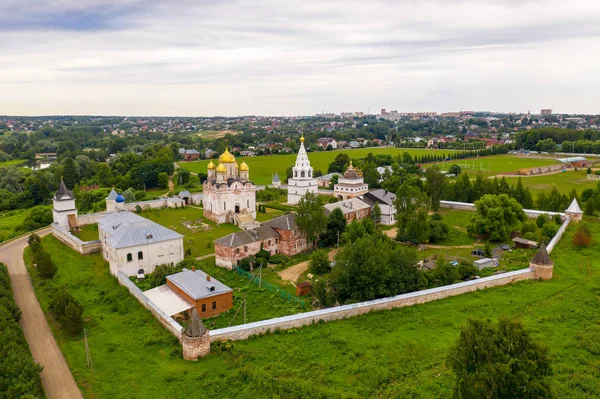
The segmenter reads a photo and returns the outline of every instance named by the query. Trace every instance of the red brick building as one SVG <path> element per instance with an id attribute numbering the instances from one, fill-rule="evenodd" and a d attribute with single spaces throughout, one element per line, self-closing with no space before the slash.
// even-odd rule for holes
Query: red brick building
<path id="1" fill-rule="evenodd" d="M 231 269 L 238 265 L 240 260 L 258 253 L 262 247 L 272 255 L 281 253 L 288 256 L 292 256 L 307 249 L 306 239 L 297 227 L 294 214 L 287 214 L 264 223 L 258 228 L 233 233 L 214 241 L 216 260 L 216 265 Z"/>
<path id="2" fill-rule="evenodd" d="M 359 198 L 351 198 L 346 200 L 324 205 L 325 211 L 326 216 L 329 216 L 334 209 L 339 208 L 342 212 L 347 222 L 349 223 L 355 220 L 359 220 L 364 218 L 370 216 L 371 212 L 371 206 L 364 201 Z"/>

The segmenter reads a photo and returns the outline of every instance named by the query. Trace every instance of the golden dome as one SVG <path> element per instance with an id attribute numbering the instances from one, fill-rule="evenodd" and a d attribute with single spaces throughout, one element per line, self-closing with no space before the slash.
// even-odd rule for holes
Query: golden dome
<path id="1" fill-rule="evenodd" d="M 222 164 L 220 163 L 216 168 L 216 172 L 221 173 L 226 173 L 227 171 L 226 167 Z"/>
<path id="2" fill-rule="evenodd" d="M 305 140 L 303 136 L 303 134 L 302 133 L 300 140 L 302 142 L 302 144 Z"/>
<path id="3" fill-rule="evenodd" d="M 227 148 L 226 148 L 224 152 L 224 153 L 219 156 L 219 162 L 222 163 L 234 163 L 235 161 L 235 157 L 229 152 Z"/>
<path id="4" fill-rule="evenodd" d="M 243 171 L 249 171 L 249 166 L 244 162 L 242 162 L 241 166 L 240 164 L 240 169 L 238 170 Z"/>
<path id="5" fill-rule="evenodd" d="M 215 164 L 211 161 L 213 160 L 211 160 L 208 165 L 208 169 L 210 170 L 215 169 Z"/>

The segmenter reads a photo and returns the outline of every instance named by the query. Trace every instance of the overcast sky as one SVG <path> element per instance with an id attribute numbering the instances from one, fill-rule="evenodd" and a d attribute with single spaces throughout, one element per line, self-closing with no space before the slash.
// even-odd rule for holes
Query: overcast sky
<path id="1" fill-rule="evenodd" d="M 0 0 L 0 114 L 45 115 L 55 114 L 224 116 L 245 115 L 310 115 L 321 112 L 359 111 L 377 113 L 382 108 L 404 111 L 435 111 L 482 110 L 539 113 L 540 107 L 567 113 L 600 113 L 600 0 L 565 0 L 393 1 L 262 0 L 244 1 L 214 0 L 163 1 L 119 0 Z"/>

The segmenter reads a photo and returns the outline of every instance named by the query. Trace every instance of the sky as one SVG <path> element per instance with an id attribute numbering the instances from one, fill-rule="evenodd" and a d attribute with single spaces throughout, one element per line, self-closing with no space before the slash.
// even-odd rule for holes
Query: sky
<path id="1" fill-rule="evenodd" d="M 1 0 L 0 5 L 0 115 L 118 115 L 163 116 L 311 115 L 323 112 L 359 111 L 377 113 L 383 108 L 400 112 L 477 110 L 482 111 L 539 113 L 540 108 L 550 108 L 559 113 L 600 113 L 600 0 L 481 0 L 475 1 L 437 0 L 356 1 L 350 0 L 263 0 L 243 1 L 221 0 L 54 0 Z"/>

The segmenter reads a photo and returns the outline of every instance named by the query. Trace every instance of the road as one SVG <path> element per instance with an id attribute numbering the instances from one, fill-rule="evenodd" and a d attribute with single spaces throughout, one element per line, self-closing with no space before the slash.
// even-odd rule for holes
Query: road
<path id="1" fill-rule="evenodd" d="M 308 269 L 310 261 L 305 261 L 285 269 L 278 273 L 281 279 L 289 281 L 294 284 L 301 275 Z M 340 249 L 332 249 L 328 254 L 330 262 L 332 261 L 339 250 Z"/>
<path id="2" fill-rule="evenodd" d="M 0 246 L 0 262 L 5 263 L 8 267 L 15 299 L 22 312 L 21 324 L 26 338 L 29 344 L 34 360 L 43 367 L 41 378 L 48 399 L 68 399 L 83 398 L 64 357 L 57 344 L 34 292 L 29 275 L 23 261 L 23 251 L 27 244 L 27 237 L 23 237 Z M 49 228 L 37 234 L 41 236 L 46 235 L 51 232 Z"/>

